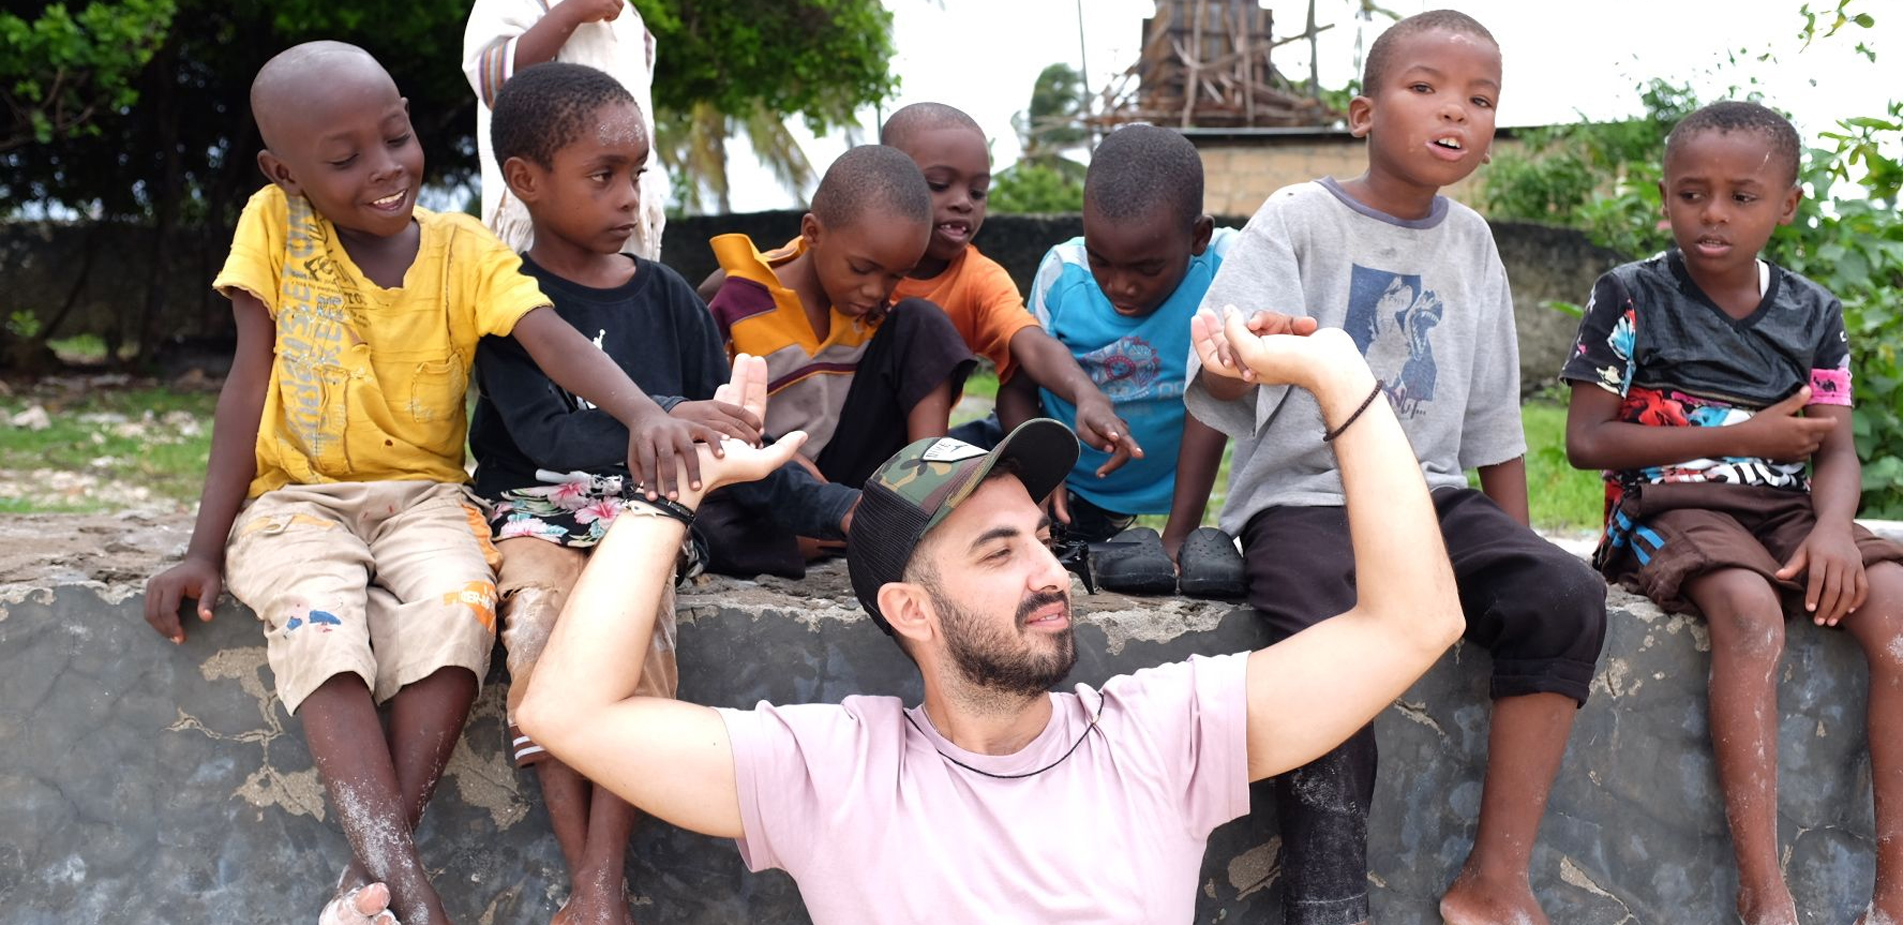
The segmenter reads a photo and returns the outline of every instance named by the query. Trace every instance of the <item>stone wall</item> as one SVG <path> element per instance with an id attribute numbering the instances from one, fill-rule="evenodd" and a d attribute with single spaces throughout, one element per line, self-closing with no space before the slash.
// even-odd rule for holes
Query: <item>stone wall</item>
<path id="1" fill-rule="evenodd" d="M 346 854 L 294 719 L 275 700 L 256 622 L 229 604 L 180 647 L 161 642 L 141 620 L 137 594 L 71 586 L 16 590 L 0 599 L 0 906 L 19 925 L 310 920 Z M 1709 643 L 1702 625 L 1614 592 L 1607 651 L 1575 730 L 1533 861 L 1533 884 L 1553 921 L 1567 925 L 1675 924 L 1728 922 L 1735 882 L 1707 737 L 1704 688 Z M 830 701 L 858 692 L 919 696 L 915 672 L 853 604 L 837 567 L 799 584 L 716 581 L 681 597 L 682 694 L 705 704 Z M 1384 759 L 1372 825 L 1370 879 L 1377 922 L 1439 923 L 1434 904 L 1472 842 L 1488 725 L 1487 655 L 1462 644 L 1376 721 Z M 1862 725 L 1866 671 L 1847 637 L 1796 625 L 1780 676 L 1782 858 L 1797 899 L 1820 922 L 1848 922 L 1868 899 L 1873 879 L 1870 774 Z M 558 852 L 529 773 L 513 771 L 502 747 L 502 685 L 493 673 L 419 834 L 422 850 L 458 922 L 545 923 L 565 892 Z M 794 885 L 781 873 L 747 874 L 731 844 L 647 821 L 637 834 L 628 869 L 642 920 L 668 923 L 805 922 Z M 1249 614 L 1220 605 L 1101 596 L 1081 599 L 1080 661 L 1072 680 L 1090 682 L 1196 652 L 1236 651 L 1262 644 L 1260 628 Z M 1212 836 L 1198 891 L 1197 921 L 1279 922 L 1278 837 L 1260 788 L 1257 817 L 1228 824 Z"/>
<path id="2" fill-rule="evenodd" d="M 1205 208 L 1216 214 L 1250 214 L 1271 193 L 1283 186 L 1326 175 L 1343 179 L 1359 176 L 1368 168 L 1365 141 L 1342 131 L 1276 130 L 1253 133 L 1228 133 L 1218 130 L 1192 131 L 1189 136 L 1201 154 L 1205 170 Z M 1484 167 L 1442 191 L 1447 195 L 1468 205 L 1477 205 L 1487 174 Z M 1506 132 L 1499 132 L 1493 142 L 1493 152 L 1522 148 L 1523 144 Z"/>

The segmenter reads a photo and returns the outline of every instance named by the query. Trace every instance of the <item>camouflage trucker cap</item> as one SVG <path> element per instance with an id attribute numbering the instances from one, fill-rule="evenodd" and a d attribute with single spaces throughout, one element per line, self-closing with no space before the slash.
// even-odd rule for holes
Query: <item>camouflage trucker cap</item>
<path id="1" fill-rule="evenodd" d="M 853 590 L 866 611 L 887 635 L 893 631 L 877 605 L 878 591 L 887 583 L 901 581 L 905 568 L 922 537 L 974 492 L 998 463 L 1010 459 L 1031 498 L 1041 501 L 1064 482 L 1080 453 L 1077 439 L 1067 426 L 1048 418 L 1036 418 L 1019 425 L 991 451 L 948 437 L 929 438 L 909 444 L 868 477 L 848 535 L 847 561 Z"/>

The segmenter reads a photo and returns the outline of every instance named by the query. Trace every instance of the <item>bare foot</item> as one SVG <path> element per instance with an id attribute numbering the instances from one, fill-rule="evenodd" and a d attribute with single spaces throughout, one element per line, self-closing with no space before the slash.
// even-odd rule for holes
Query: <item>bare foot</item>
<path id="1" fill-rule="evenodd" d="M 1487 878 L 1470 870 L 1463 870 L 1440 901 L 1439 910 L 1446 925 L 1551 925 L 1524 877 L 1499 880 Z"/>
<path id="2" fill-rule="evenodd" d="M 1780 884 L 1777 889 L 1770 891 L 1756 891 L 1740 888 L 1737 903 L 1739 918 L 1742 925 L 1798 925 L 1799 921 L 1793 897 L 1788 890 Z"/>
<path id="3" fill-rule="evenodd" d="M 621 884 L 601 884 L 572 886 L 570 897 L 552 918 L 550 925 L 635 925 Z"/>
<path id="4" fill-rule="evenodd" d="M 352 888 L 334 897 L 324 908 L 320 914 L 318 925 L 400 925 L 394 915 L 388 911 L 389 890 L 383 883 L 373 883 L 366 886 Z"/>
<path id="5" fill-rule="evenodd" d="M 1903 925 L 1903 902 L 1896 901 L 1884 902 L 1881 897 L 1872 903 L 1856 921 L 1856 925 Z"/>

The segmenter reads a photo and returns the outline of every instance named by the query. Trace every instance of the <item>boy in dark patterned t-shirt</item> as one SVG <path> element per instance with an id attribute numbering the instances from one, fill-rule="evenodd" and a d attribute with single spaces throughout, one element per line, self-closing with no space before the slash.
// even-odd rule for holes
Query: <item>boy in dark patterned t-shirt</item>
<path id="1" fill-rule="evenodd" d="M 1877 815 L 1877 892 L 1862 925 L 1903 918 L 1903 658 L 1903 549 L 1854 524 L 1861 474 L 1851 432 L 1849 354 L 1840 302 L 1815 283 L 1757 258 L 1776 226 L 1791 221 L 1798 201 L 1798 138 L 1787 120 L 1757 104 L 1719 102 L 1685 118 L 1667 140 L 1662 191 L 1677 247 L 1663 255 L 1616 268 L 1597 281 L 1563 378 L 1574 384 L 1566 444 L 1574 465 L 1607 470 L 1607 526 L 1594 562 L 1608 578 L 1633 587 L 1669 610 L 1702 613 L 1711 628 L 1710 725 L 1739 871 L 1738 911 L 1745 925 L 1794 925 L 1799 918 L 1776 855 L 1777 673 L 1786 616 L 1800 607 L 1819 625 L 1843 626 L 1865 651 L 1870 667 L 1869 736 Z"/>

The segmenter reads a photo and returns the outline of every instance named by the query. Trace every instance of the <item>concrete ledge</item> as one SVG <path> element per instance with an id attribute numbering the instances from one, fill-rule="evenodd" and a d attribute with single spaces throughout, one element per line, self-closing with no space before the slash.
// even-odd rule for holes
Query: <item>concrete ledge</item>
<path id="1" fill-rule="evenodd" d="M 0 870 L 0 906 L 14 923 L 308 921 L 322 902 L 348 850 L 328 814 L 298 726 L 271 694 L 262 641 L 248 612 L 230 605 L 182 646 L 165 645 L 143 624 L 139 597 L 71 586 L 47 590 L 17 589 L 0 602 Z M 1581 713 L 1534 859 L 1534 885 L 1555 923 L 1579 924 L 1727 922 L 1735 881 L 1707 738 L 1704 697 L 1708 642 L 1703 626 L 1614 591 L 1608 644 L 1591 702 Z M 716 581 L 681 597 L 682 694 L 704 703 L 832 701 L 856 692 L 919 694 L 911 667 L 853 605 L 839 568 L 801 584 Z M 1376 920 L 1385 923 L 1438 923 L 1434 904 L 1472 841 L 1488 724 L 1486 654 L 1462 645 L 1378 720 L 1384 760 L 1370 847 Z M 1873 878 L 1870 781 L 1862 723 L 1866 670 L 1848 637 L 1794 625 L 1780 681 L 1783 858 L 1794 891 L 1819 922 L 1848 922 L 1867 902 Z M 502 750 L 501 684 L 487 686 L 418 838 L 452 910 L 463 923 L 544 922 L 558 907 L 566 880 L 530 775 L 514 772 Z M 638 832 L 628 871 L 646 922 L 805 922 L 796 890 L 783 874 L 748 875 L 731 845 L 649 822 Z M 1090 682 L 1195 652 L 1247 650 L 1263 642 L 1252 615 L 1220 605 L 1100 596 L 1083 600 L 1077 680 Z M 1267 809 L 1214 834 L 1204 868 L 1197 921 L 1279 922 L 1278 840 Z"/>

